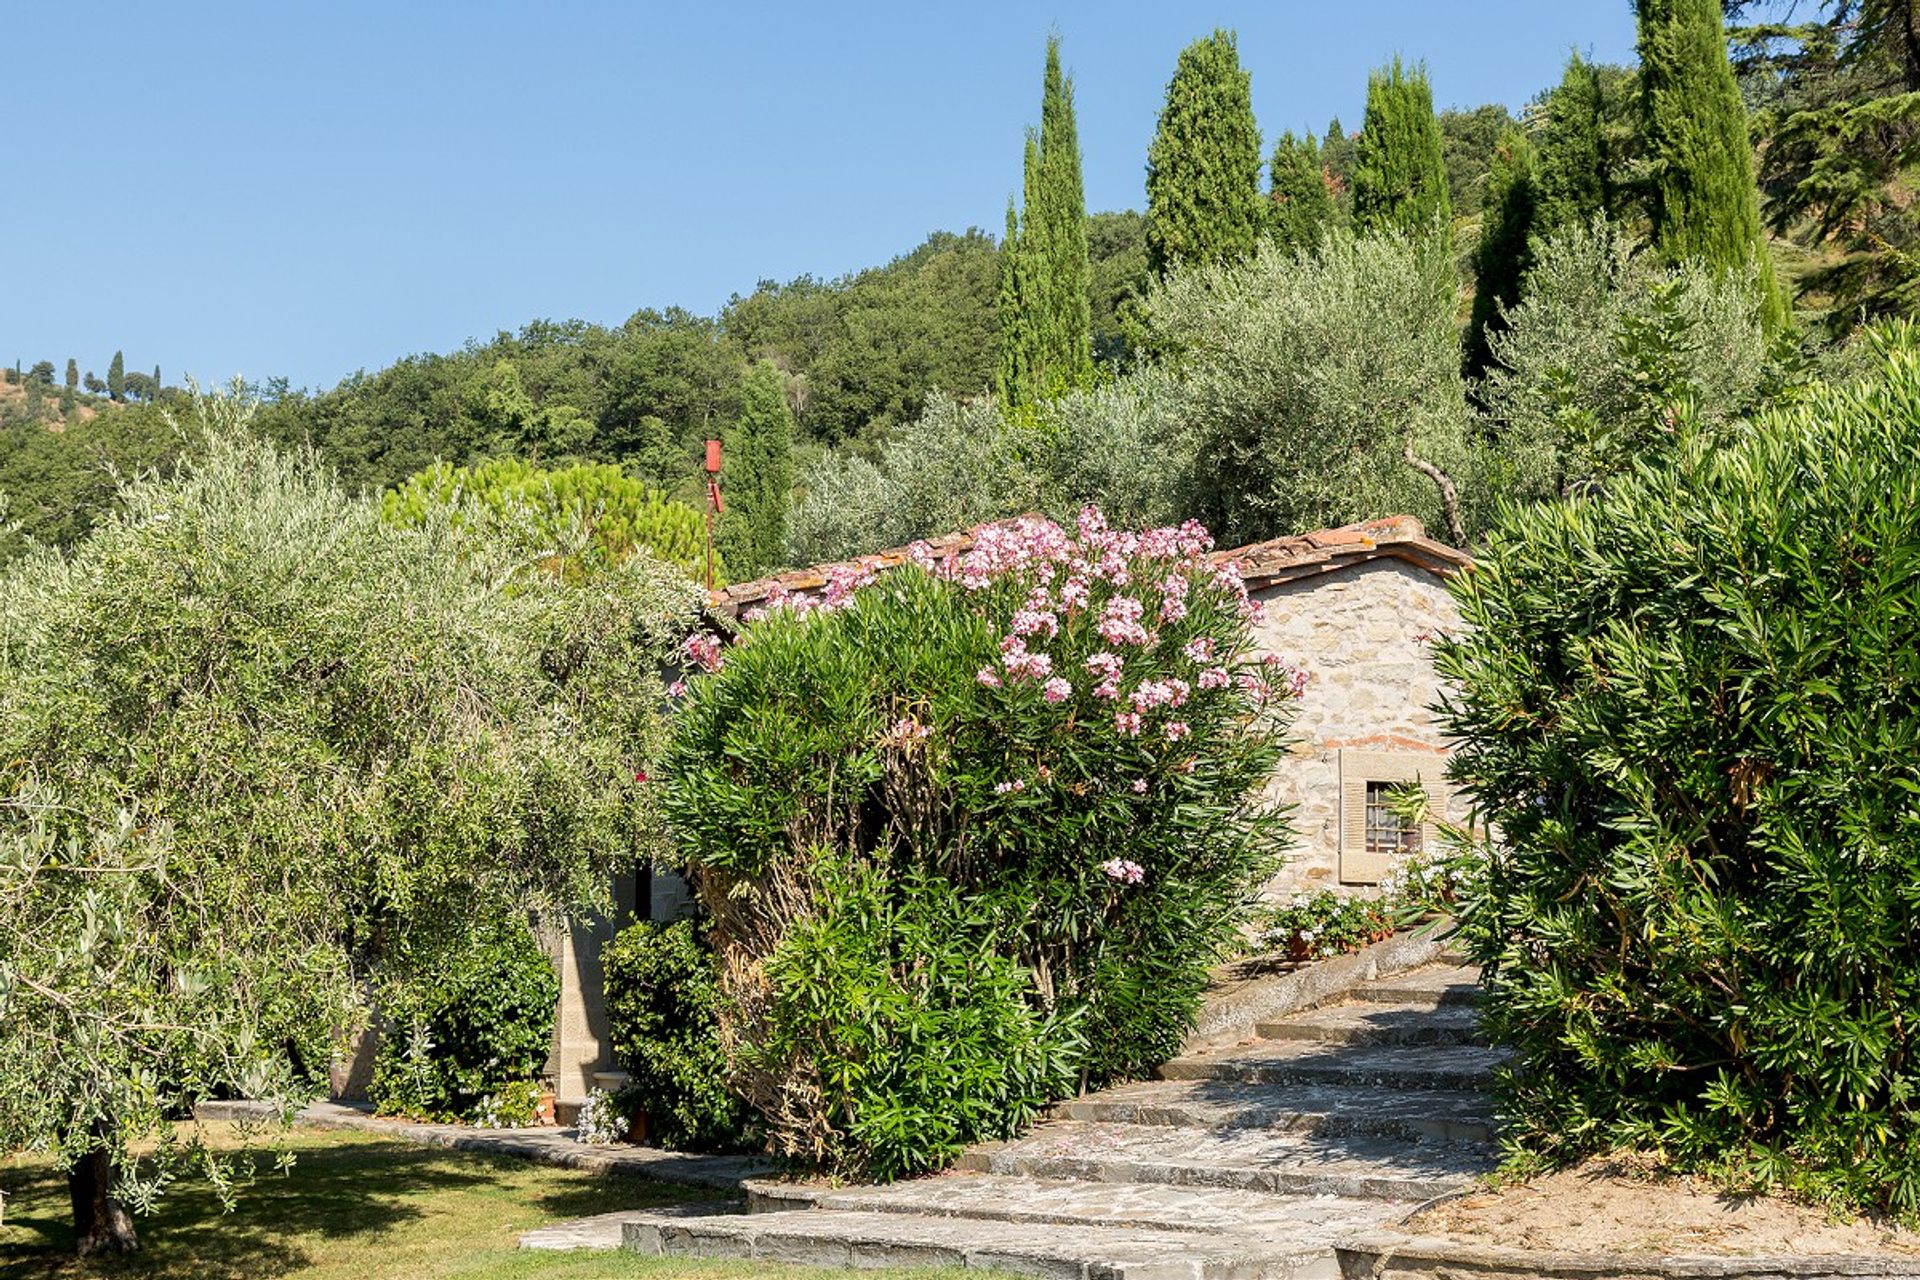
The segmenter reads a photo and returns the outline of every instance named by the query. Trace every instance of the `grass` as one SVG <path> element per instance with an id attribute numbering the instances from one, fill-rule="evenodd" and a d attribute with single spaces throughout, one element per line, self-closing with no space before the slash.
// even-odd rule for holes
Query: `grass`
<path id="1" fill-rule="evenodd" d="M 714 1195 L 638 1179 L 554 1168 L 505 1158 L 427 1148 L 363 1133 L 296 1131 L 287 1142 L 298 1158 L 290 1174 L 277 1174 L 264 1164 L 258 1180 L 242 1190 L 236 1211 L 225 1215 L 210 1187 L 189 1181 L 171 1188 L 152 1215 L 136 1220 L 144 1249 L 130 1258 L 81 1263 L 72 1257 L 65 1178 L 44 1161 L 28 1157 L 0 1162 L 0 1192 L 6 1193 L 4 1222 L 0 1222 L 0 1276 L 8 1280 L 77 1280 L 81 1277 L 124 1277 L 128 1280 L 255 1280 L 266 1277 L 298 1277 L 302 1280 L 381 1280 L 386 1277 L 479 1280 L 738 1280 L 773 1277 L 809 1280 L 841 1273 L 744 1261 L 704 1262 L 641 1258 L 617 1253 L 522 1253 L 515 1248 L 519 1233 L 564 1219 L 682 1202 Z M 866 1280 L 926 1278 L 958 1273 L 867 1271 Z"/>

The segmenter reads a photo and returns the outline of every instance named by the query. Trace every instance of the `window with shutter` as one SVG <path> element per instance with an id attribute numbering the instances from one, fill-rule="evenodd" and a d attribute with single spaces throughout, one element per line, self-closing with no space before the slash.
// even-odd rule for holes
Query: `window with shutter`
<path id="1" fill-rule="evenodd" d="M 1432 814 L 1446 818 L 1451 793 L 1444 780 L 1445 759 L 1442 755 L 1342 749 L 1339 754 L 1340 795 L 1340 882 L 1348 884 L 1377 884 L 1400 860 L 1435 846 L 1436 833 L 1432 822 L 1408 823 L 1395 802 L 1395 793 L 1409 784 L 1418 784 L 1426 793 Z"/>

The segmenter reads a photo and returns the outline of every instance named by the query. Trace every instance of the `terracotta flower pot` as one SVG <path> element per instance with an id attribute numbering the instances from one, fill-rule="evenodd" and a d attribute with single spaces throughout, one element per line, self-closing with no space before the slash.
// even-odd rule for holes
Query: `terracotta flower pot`
<path id="1" fill-rule="evenodd" d="M 556 1094 L 548 1089 L 537 1096 L 534 1111 L 534 1123 L 543 1126 L 552 1126 L 556 1124 Z"/>

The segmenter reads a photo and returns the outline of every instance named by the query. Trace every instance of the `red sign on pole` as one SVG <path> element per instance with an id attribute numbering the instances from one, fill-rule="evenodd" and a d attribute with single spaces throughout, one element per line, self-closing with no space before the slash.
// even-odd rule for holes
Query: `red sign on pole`
<path id="1" fill-rule="evenodd" d="M 721 468 L 721 444 L 719 440 L 710 439 L 705 442 L 705 469 L 709 474 L 719 472 Z"/>

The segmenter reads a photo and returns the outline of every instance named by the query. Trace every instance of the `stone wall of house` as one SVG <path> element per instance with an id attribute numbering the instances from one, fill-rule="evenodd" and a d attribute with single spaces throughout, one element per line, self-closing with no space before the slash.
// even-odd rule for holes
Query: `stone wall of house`
<path id="1" fill-rule="evenodd" d="M 1268 887 L 1268 896 L 1283 897 L 1299 890 L 1327 887 L 1363 890 L 1364 882 L 1343 884 L 1341 856 L 1342 752 L 1346 750 L 1349 776 L 1358 761 L 1401 760 L 1428 782 L 1436 780 L 1448 749 L 1430 708 L 1442 689 L 1430 655 L 1430 638 L 1459 628 L 1459 615 L 1441 578 L 1399 560 L 1381 558 L 1257 591 L 1266 611 L 1256 637 L 1264 649 L 1307 669 L 1307 685 L 1295 708 L 1294 746 L 1267 793 L 1272 799 L 1295 806 L 1292 819 L 1297 835 L 1294 857 Z"/>

